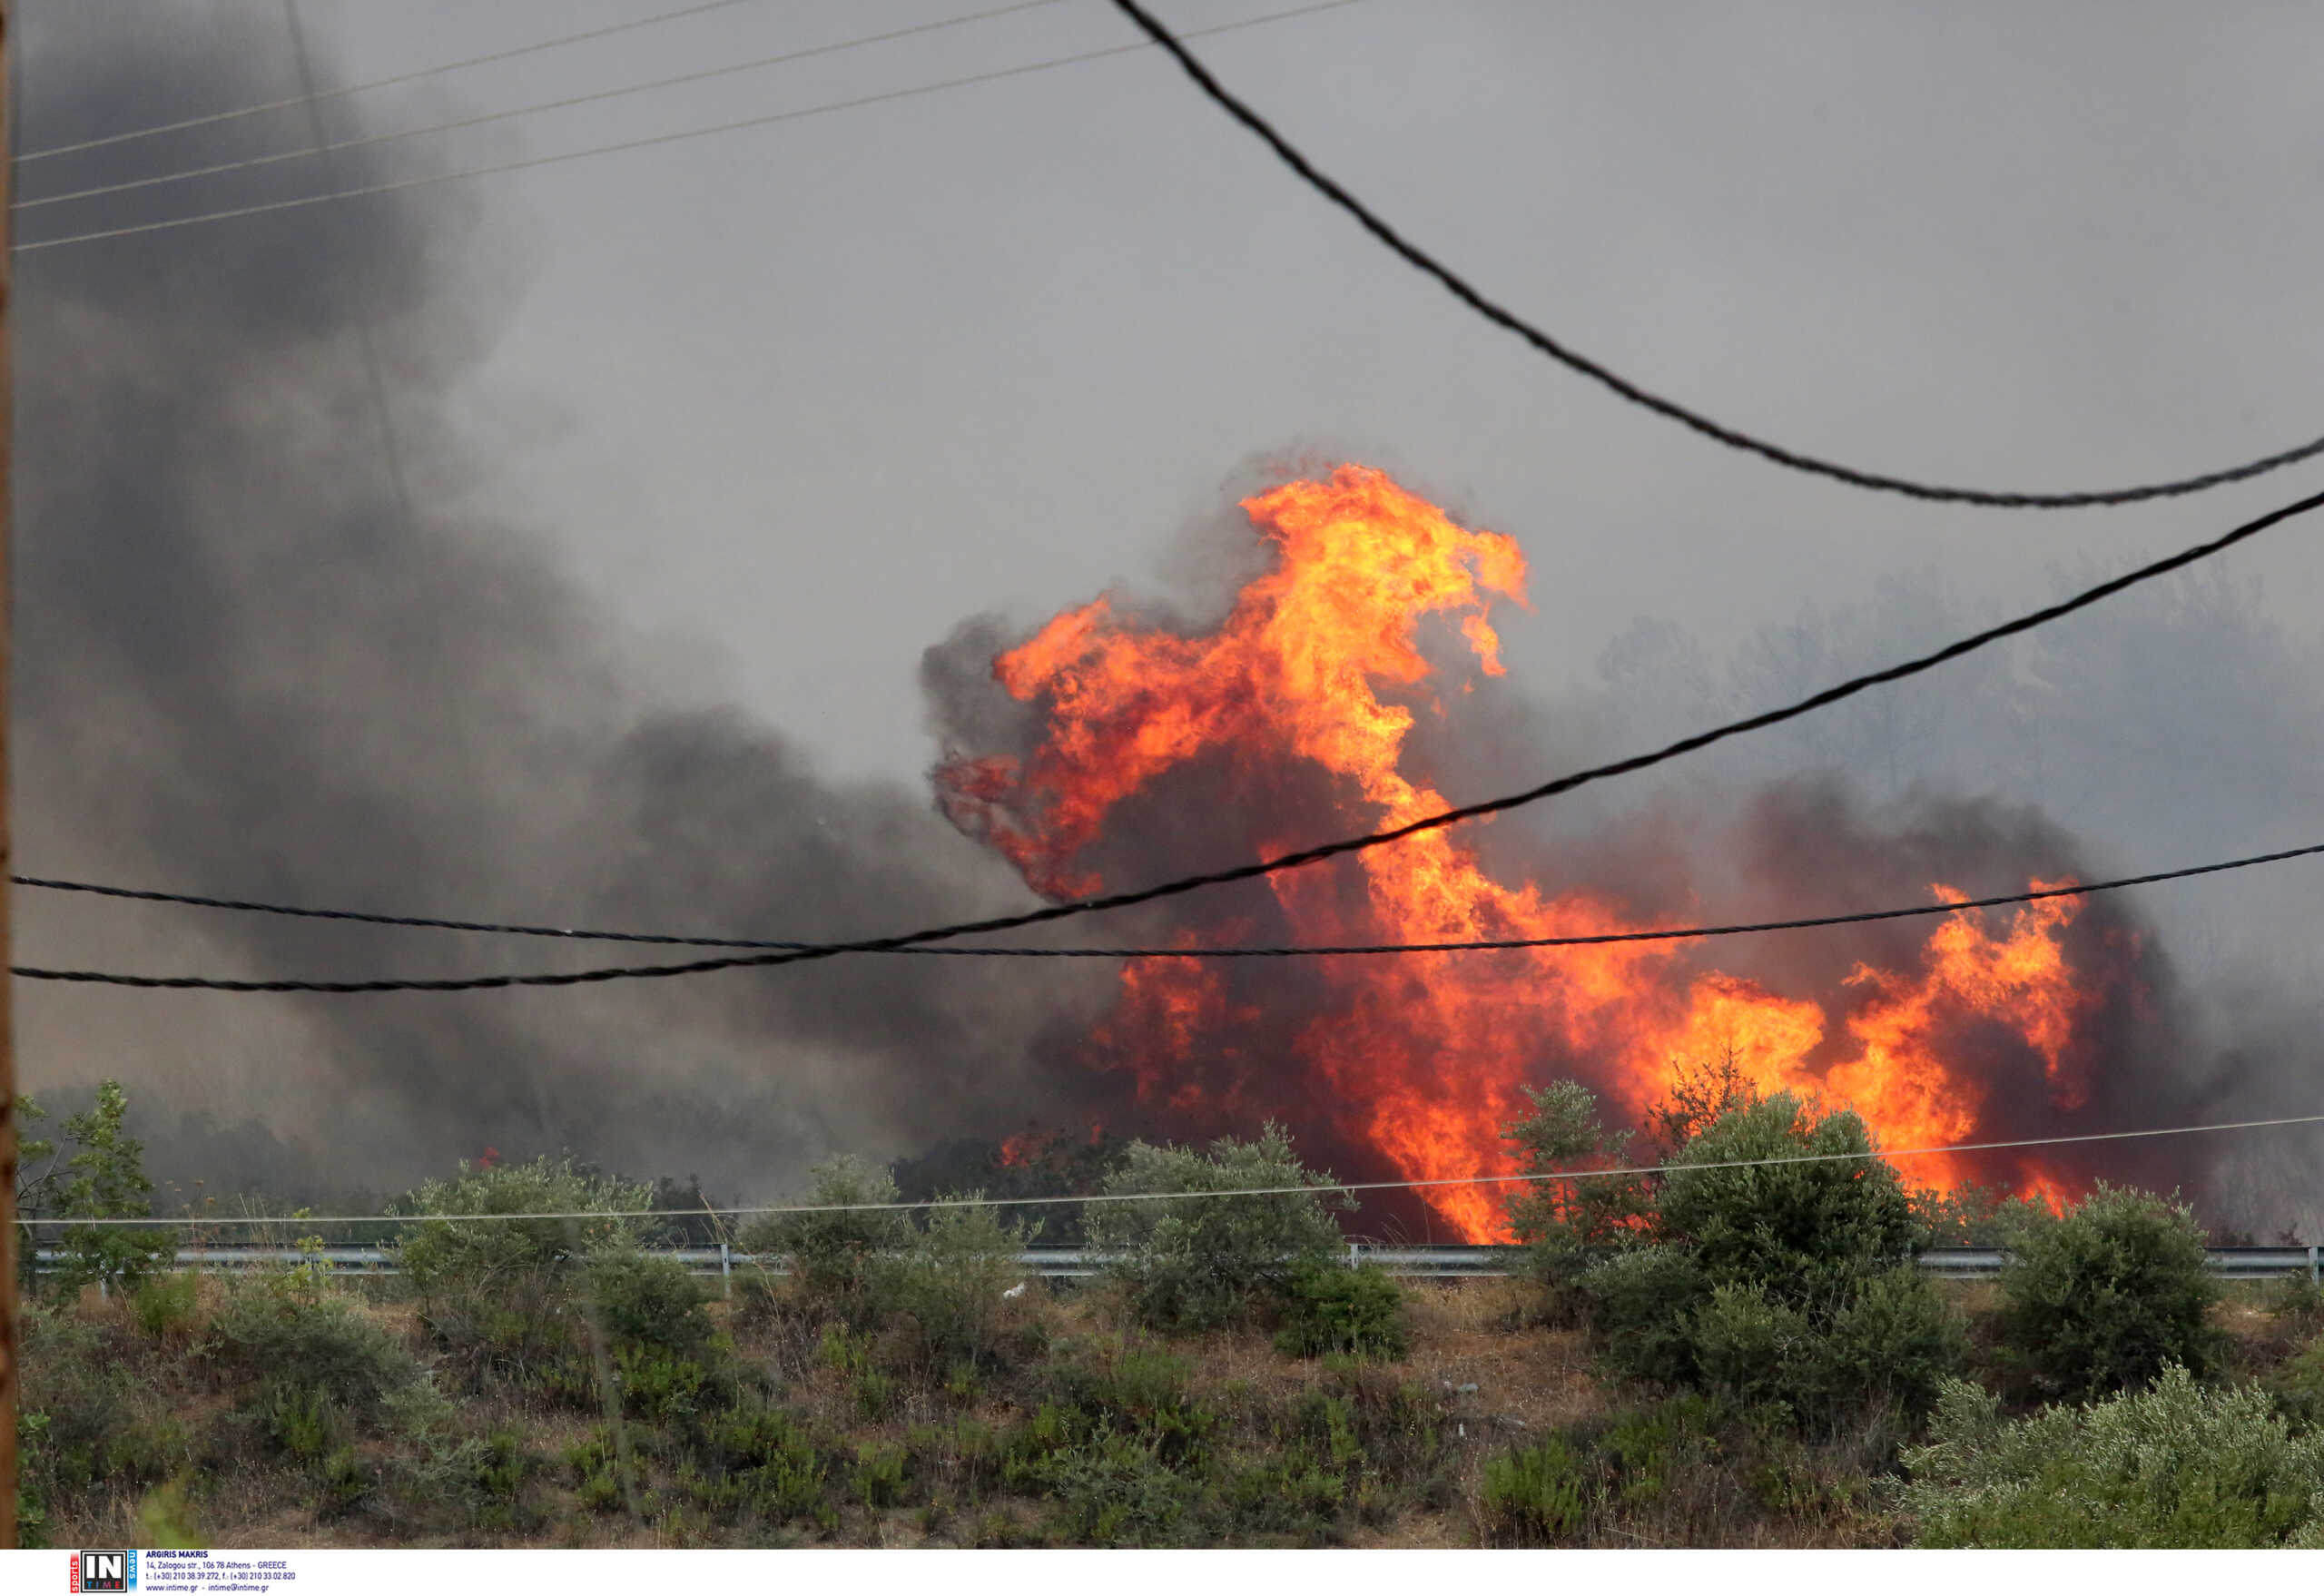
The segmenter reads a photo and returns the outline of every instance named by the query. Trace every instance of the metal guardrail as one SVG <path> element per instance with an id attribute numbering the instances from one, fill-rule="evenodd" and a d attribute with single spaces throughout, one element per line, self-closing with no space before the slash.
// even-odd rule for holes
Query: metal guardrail
<path id="1" fill-rule="evenodd" d="M 1347 1255 L 1349 1265 L 1370 1264 L 1399 1276 L 1423 1278 L 1496 1278 L 1521 1272 L 1525 1249 L 1514 1246 L 1381 1246 L 1350 1243 Z M 173 1267 L 226 1272 L 320 1259 L 337 1271 L 358 1276 L 397 1275 L 397 1253 L 382 1247 L 327 1246 L 313 1252 L 254 1244 L 179 1248 Z M 2209 1248 L 2206 1264 L 2213 1274 L 2230 1280 L 2305 1276 L 2324 1283 L 2324 1246 L 2300 1246 Z M 717 1276 L 729 1285 L 736 1268 L 783 1273 L 780 1260 L 722 1246 L 649 1249 L 677 1261 L 697 1275 Z M 1996 1248 L 1944 1248 L 1925 1250 L 1913 1259 L 1917 1267 L 1940 1278 L 1982 1278 L 1998 1276 L 2007 1255 Z M 1018 1255 L 1023 1267 L 1049 1278 L 1084 1278 L 1096 1276 L 1110 1256 L 1084 1249 L 1034 1247 Z M 42 1248 L 34 1254 L 36 1271 L 53 1268 L 64 1256 L 58 1249 Z"/>

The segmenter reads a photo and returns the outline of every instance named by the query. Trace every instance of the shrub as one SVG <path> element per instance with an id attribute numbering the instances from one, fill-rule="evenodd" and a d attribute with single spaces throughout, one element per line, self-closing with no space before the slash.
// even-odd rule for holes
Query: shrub
<path id="1" fill-rule="evenodd" d="M 900 1209 L 794 1213 L 765 1216 L 741 1232 L 740 1242 L 751 1252 L 782 1256 L 808 1301 L 844 1315 L 859 1314 L 876 1264 L 911 1245 L 914 1233 L 908 1214 Z M 809 1202 L 821 1207 L 897 1202 L 899 1190 L 888 1171 L 845 1154 L 813 1168 Z"/>
<path id="2" fill-rule="evenodd" d="M 1162 1463 L 1153 1442 L 1125 1434 L 1101 1433 L 1088 1443 L 1062 1450 L 1052 1458 L 1044 1473 L 1047 1488 L 1062 1507 L 1063 1530 L 1076 1542 L 1103 1546 L 1149 1546 L 1167 1542 L 1195 1493 L 1194 1484 Z"/>
<path id="3" fill-rule="evenodd" d="M 859 1296 L 879 1321 L 898 1321 L 906 1331 L 913 1359 L 926 1368 L 975 1371 L 1038 1349 L 1041 1334 L 1031 1315 L 1039 1301 L 1029 1287 L 1013 1299 L 1003 1294 L 1026 1281 L 1018 1257 L 1028 1243 L 1027 1227 L 1002 1226 L 998 1209 L 973 1196 L 969 1203 L 931 1210 L 925 1230 L 907 1227 L 908 1243 L 901 1253 L 873 1261 Z"/>
<path id="4" fill-rule="evenodd" d="M 1945 1381 L 1959 1371 L 1966 1349 L 1964 1326 L 1929 1283 L 1907 1266 L 1868 1280 L 1836 1307 L 1797 1307 L 1761 1286 L 1720 1285 L 1688 1321 L 1687 1330 L 1704 1384 L 1745 1408 L 1779 1404 L 1809 1429 L 1831 1429 L 1856 1410 L 1889 1404 L 1914 1415 L 1930 1408 Z"/>
<path id="5" fill-rule="evenodd" d="M 1219 1416 L 1191 1390 L 1192 1364 L 1186 1359 L 1158 1347 L 1108 1342 L 1054 1364 L 1050 1374 L 1062 1400 L 1036 1414 L 1029 1428 L 1037 1443 L 1044 1432 L 1044 1413 L 1054 1441 L 1078 1439 L 1100 1431 L 1128 1433 L 1153 1444 L 1172 1463 L 1187 1462 L 1199 1453 Z"/>
<path id="6" fill-rule="evenodd" d="M 2304 1276 L 2283 1276 L 2271 1282 L 2264 1296 L 2264 1305 L 2270 1317 L 2294 1334 L 2310 1333 L 2324 1329 L 2324 1285 Z"/>
<path id="7" fill-rule="evenodd" d="M 1512 1233 L 1518 1241 L 1534 1249 L 1536 1267 L 1553 1278 L 1571 1271 L 1586 1251 L 1627 1241 L 1638 1236 L 1652 1206 L 1651 1187 L 1644 1176 L 1607 1176 L 1587 1180 L 1534 1180 L 1506 1203 Z M 1607 1132 L 1600 1123 L 1595 1095 L 1576 1081 L 1558 1080 L 1542 1089 L 1524 1088 L 1534 1111 L 1503 1128 L 1502 1138 L 1515 1144 L 1523 1173 L 1536 1177 L 1565 1170 L 1620 1167 L 1630 1162 L 1630 1134 Z"/>
<path id="8" fill-rule="evenodd" d="M 2287 1417 L 2305 1431 L 2324 1432 L 2324 1335 L 2317 1335 L 2270 1374 L 2266 1385 Z"/>
<path id="9" fill-rule="evenodd" d="M 641 1349 L 682 1355 L 696 1353 L 710 1338 L 713 1329 L 702 1288 L 677 1260 L 628 1249 L 600 1252 L 588 1260 L 587 1283 L 604 1333 L 618 1350 Z"/>
<path id="10" fill-rule="evenodd" d="M 1701 1396 L 1683 1395 L 1670 1398 L 1647 1409 L 1620 1414 L 1598 1439 L 1598 1445 L 1611 1466 L 1620 1504 L 1632 1508 L 1653 1502 L 1664 1497 L 1682 1460 L 1707 1450 L 1710 1443 L 1712 1408 Z"/>
<path id="11" fill-rule="evenodd" d="M 1762 1101 L 1763 1094 L 1744 1074 L 1736 1048 L 1730 1043 L 1718 1058 L 1690 1062 L 1676 1061 L 1663 1097 L 1648 1109 L 1646 1116 L 1647 1140 L 1666 1160 L 1711 1125 L 1734 1111 Z"/>
<path id="12" fill-rule="evenodd" d="M 192 1274 L 154 1275 L 138 1283 L 132 1294 L 133 1312 L 142 1331 L 157 1339 L 182 1341 L 192 1336 L 202 1323 L 199 1278 Z"/>
<path id="13" fill-rule="evenodd" d="M 1989 1187 L 1966 1185 L 1947 1192 L 1919 1188 L 1909 1195 L 1917 1231 L 1916 1247 L 1990 1247 L 2004 1245 L 2011 1232 L 2025 1219 L 2046 1212 L 2038 1200 L 2002 1195 Z"/>
<path id="14" fill-rule="evenodd" d="M 1276 1338 L 1276 1348 L 1289 1355 L 1308 1357 L 1334 1353 L 1402 1360 L 1409 1351 L 1409 1333 L 1403 1320 L 1404 1288 L 1374 1264 L 1350 1268 L 1333 1264 L 1308 1263 L 1294 1273 L 1288 1285 L 1287 1322 Z"/>
<path id="15" fill-rule="evenodd" d="M 1219 1138 L 1206 1151 L 1132 1142 L 1122 1167 L 1107 1180 L 1107 1194 L 1219 1192 L 1256 1187 L 1309 1187 L 1282 1195 L 1093 1204 L 1087 1220 L 1093 1247 L 1116 1256 L 1108 1271 L 1128 1284 L 1134 1313 L 1148 1327 L 1174 1331 L 1212 1328 L 1282 1301 L 1300 1265 L 1336 1251 L 1343 1242 L 1331 1209 L 1353 1205 L 1330 1196 L 1331 1177 L 1302 1166 L 1285 1130 L 1270 1122 L 1256 1141 Z"/>
<path id="16" fill-rule="evenodd" d="M 458 1177 L 426 1183 L 393 1206 L 411 1220 L 399 1229 L 394 1247 L 399 1263 L 419 1301 L 421 1319 L 441 1345 L 478 1364 L 524 1375 L 578 1355 L 592 1302 L 579 1291 L 583 1271 L 595 1257 L 632 1251 L 642 1235 L 637 1220 L 617 1216 L 645 1207 L 651 1193 L 645 1185 L 612 1179 L 566 1158 L 542 1158 L 527 1163 L 488 1167 L 462 1166 Z M 542 1218 L 463 1222 L 462 1215 L 539 1214 Z"/>
<path id="17" fill-rule="evenodd" d="M 1794 1416 L 1814 1414 L 1823 1404 L 1830 1371 L 1824 1343 L 1805 1313 L 1758 1286 L 1719 1285 L 1687 1321 L 1687 1332 L 1703 1384 L 1746 1407 L 1780 1404 Z"/>
<path id="18" fill-rule="evenodd" d="M 1732 1108 L 1702 1129 L 1666 1163 L 1656 1223 L 1660 1238 L 1687 1246 L 1712 1283 L 1758 1286 L 1796 1304 L 1843 1297 L 1866 1276 L 1886 1272 L 1907 1257 L 1917 1236 L 1911 1207 L 1893 1168 L 1875 1156 L 1865 1122 L 1851 1111 L 1820 1114 L 1787 1092 Z M 1714 1166 L 1811 1156 L 1825 1161 L 1720 1168 Z"/>
<path id="19" fill-rule="evenodd" d="M 1619 1373 L 1639 1379 L 1672 1384 L 1692 1381 L 1699 1369 L 1689 1322 L 1694 1310 L 1709 1297 L 1712 1284 L 1689 1250 L 1672 1246 L 1653 1246 L 1618 1255 L 1593 1266 L 1581 1277 L 1580 1287 L 1589 1303 L 1609 1361 Z"/>
<path id="20" fill-rule="evenodd" d="M 292 1400 L 324 1402 L 364 1417 L 377 1411 L 386 1396 L 418 1379 L 418 1364 L 382 1324 L 350 1301 L 292 1272 L 233 1283 L 212 1322 L 210 1354 L 235 1373 L 261 1384 L 271 1414 Z"/>
<path id="21" fill-rule="evenodd" d="M 776 1409 L 756 1408 L 733 1412 L 710 1429 L 709 1439 L 714 1456 L 743 1487 L 745 1498 L 774 1522 L 828 1512 L 822 1499 L 829 1463 L 804 1427 Z"/>
<path id="22" fill-rule="evenodd" d="M 904 1448 L 891 1442 L 860 1442 L 856 1448 L 856 1464 L 851 1479 L 851 1491 L 870 1509 L 896 1505 L 902 1500 L 906 1475 L 907 1455 Z"/>
<path id="23" fill-rule="evenodd" d="M 1948 1384 L 1939 1403 L 1928 1446 L 1905 1452 L 1904 1505 L 1917 1520 L 1920 1544 L 1943 1547 L 2118 1548 L 2324 1547 L 2324 1436 L 2295 1436 L 2256 1388 L 2203 1389 L 2182 1366 L 2172 1365 L 2146 1391 L 2119 1395 L 2086 1407 L 2058 1406 L 2014 1422 L 2003 1419 L 1997 1400 L 1964 1381 Z"/>
<path id="24" fill-rule="evenodd" d="M 2202 1374 L 2216 1357 L 2217 1339 L 2206 1319 L 2218 1290 L 2205 1268 L 2204 1237 L 2190 1209 L 2146 1193 L 2102 1185 L 2064 1217 L 2026 1217 L 2015 1231 L 1999 1284 L 2004 1303 L 1997 1321 L 2004 1355 L 2049 1394 L 2072 1396 L 2144 1384 L 2171 1363 Z"/>
<path id="25" fill-rule="evenodd" d="M 1716 1076 L 1660 1116 L 1666 1128 L 1697 1128 L 1666 1164 L 1652 1224 L 1658 1242 L 1600 1262 L 1579 1281 L 1609 1362 L 1619 1374 L 1666 1384 L 1699 1384 L 1747 1406 L 1775 1404 L 1814 1428 L 1830 1428 L 1864 1405 L 1892 1404 L 1908 1413 L 1925 1410 L 1966 1352 L 1960 1319 L 1905 1261 L 1920 1231 L 1911 1203 L 1888 1167 L 1873 1157 L 1866 1128 L 1853 1112 L 1823 1113 L 1787 1093 L 1763 1098 Z M 1810 1157 L 1823 1161 L 1769 1165 L 1752 1161 Z"/>
<path id="26" fill-rule="evenodd" d="M 718 1383 L 712 1371 L 695 1360 L 656 1346 L 634 1345 L 622 1347 L 615 1354 L 615 1377 L 621 1394 L 623 1411 L 653 1423 L 665 1424 L 694 1419 L 714 1395 Z"/>
<path id="27" fill-rule="evenodd" d="M 1891 1405 L 1915 1420 L 1932 1408 L 1945 1383 L 1958 1374 L 1967 1358 L 1968 1340 L 1963 1317 L 1928 1277 L 1908 1265 L 1870 1278 L 1830 1315 L 1826 1343 L 1828 1389 L 1846 1405 Z"/>
<path id="28" fill-rule="evenodd" d="M 58 1217 L 102 1221 L 149 1217 L 152 1184 L 142 1169 L 143 1143 L 126 1134 L 127 1096 L 117 1080 L 102 1080 L 90 1111 L 68 1118 L 64 1132 L 75 1148 L 39 1206 Z M 86 1285 L 102 1283 L 113 1288 L 132 1288 L 153 1271 L 165 1267 L 176 1251 L 175 1231 L 166 1227 L 88 1225 L 65 1226 L 55 1247 L 62 1256 L 55 1276 L 57 1289 L 70 1295 Z"/>
<path id="29" fill-rule="evenodd" d="M 1581 1459 L 1561 1437 L 1551 1436 L 1530 1446 L 1512 1450 L 1487 1460 L 1482 1468 L 1478 1510 L 1482 1530 L 1492 1541 L 1511 1544 L 1551 1544 L 1572 1536 L 1581 1527 L 1583 1512 L 1584 1468 Z"/>
<path id="30" fill-rule="evenodd" d="M 109 1446 L 137 1422 L 136 1391 L 128 1373 L 109 1353 L 96 1326 L 79 1322 L 66 1313 L 26 1304 L 18 1325 L 23 1383 L 19 1410 L 22 1493 L 38 1509 L 55 1510 L 64 1497 L 85 1488 L 105 1473 Z"/>

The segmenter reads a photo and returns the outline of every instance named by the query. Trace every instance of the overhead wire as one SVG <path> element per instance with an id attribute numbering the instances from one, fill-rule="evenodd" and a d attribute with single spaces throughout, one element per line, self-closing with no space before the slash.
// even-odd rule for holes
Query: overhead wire
<path id="1" fill-rule="evenodd" d="M 1782 706 L 1731 721 L 1641 754 L 1575 771 L 1523 791 L 1439 812 L 1393 827 L 1129 891 L 1069 900 L 1034 910 L 879 937 L 671 964 L 459 978 L 336 981 L 137 976 L 106 971 L 20 968 L 12 972 L 25 979 L 137 988 L 256 992 L 370 993 L 398 991 L 454 991 L 592 984 L 620 980 L 676 977 L 731 969 L 772 967 L 1019 929 L 1150 902 L 1214 886 L 1261 878 L 1394 842 L 1417 834 L 1518 808 L 1617 776 L 1640 772 L 1738 735 L 1778 725 L 1877 686 L 1903 680 L 2083 610 L 2108 597 L 2218 555 L 2287 520 L 2324 507 L 2323 492 L 2267 512 L 2226 532 L 2033 611 L 1894 665 L 1856 676 Z"/>
<path id="2" fill-rule="evenodd" d="M 1312 1183 L 1187 1191 L 941 1198 L 844 1204 L 785 1204 L 713 1207 L 457 1214 L 427 1213 L 351 1216 L 202 1216 L 196 1218 L 138 1217 L 94 1220 L 84 1217 L 25 1217 L 16 1222 L 25 1225 L 180 1227 L 237 1224 L 316 1226 L 360 1224 L 690 1218 L 1126 1203 L 1424 1189 L 1485 1185 L 1514 1185 L 1792 1166 L 2031 1148 L 2319 1124 L 2324 1124 L 2322 1114 L 2048 1137 L 2002 1139 L 1909 1148 L 1802 1154 L 1768 1158 L 1364 1182 L 1315 1181 Z"/>
<path id="3" fill-rule="evenodd" d="M 2209 875 L 2324 854 L 2324 842 L 2204 864 L 2096 882 L 1896 908 L 1770 921 L 1571 935 L 1358 944 L 1306 944 L 1198 947 L 1163 946 L 1068 947 L 979 945 L 961 947 L 911 945 L 874 950 L 885 954 L 967 958 L 1233 960 L 1478 952 L 1707 939 L 1937 916 L 2099 893 Z M 15 886 L 211 909 L 409 928 L 598 941 L 789 951 L 836 946 L 796 941 L 659 934 L 405 916 L 234 900 L 28 876 L 13 876 Z"/>
<path id="4" fill-rule="evenodd" d="M 20 254 L 293 210 L 345 200 L 406 192 L 441 183 L 533 170 L 597 156 L 656 147 L 1014 78 L 1138 52 L 1153 46 L 1141 41 L 890 91 L 550 154 L 526 157 L 448 172 L 428 173 L 350 188 L 84 232 L 11 245 L 14 253 Z M 1362 0 L 1312 0 L 1309 4 L 1189 31 L 1186 37 L 1206 37 L 1356 5 Z"/>
<path id="5" fill-rule="evenodd" d="M 1068 0 L 1017 0 L 1011 4 L 967 15 L 637 83 L 580 94 L 517 107 L 478 113 L 455 120 L 338 141 L 16 201 L 12 209 L 21 212 L 369 147 L 690 84 L 983 22 L 1026 10 L 1061 4 Z M 314 110 L 325 95 L 310 94 L 304 102 Z"/>
<path id="6" fill-rule="evenodd" d="M 278 111 L 416 82 L 434 76 L 517 58 L 757 2 L 753 0 L 704 0 L 683 7 L 372 80 L 276 100 L 68 143 L 19 153 L 15 159 L 18 165 L 153 136 L 211 126 Z"/>
<path id="7" fill-rule="evenodd" d="M 1945 485 L 1863 469 L 1773 443 L 1655 392 L 1582 353 L 1487 296 L 1404 235 L 1316 165 L 1246 102 L 1227 91 L 1182 42 L 1196 34 L 1173 34 L 1135 0 L 1113 0 L 1118 8 L 1170 55 L 1209 99 L 1263 142 L 1277 158 L 1310 187 L 1353 217 L 1378 242 L 1434 281 L 1470 310 L 1573 371 L 1595 381 L 1626 400 L 1726 446 L 1798 472 L 1920 500 L 2004 508 L 2055 509 L 2124 505 L 2191 494 L 2258 477 L 2324 454 L 2324 437 L 2244 463 L 2171 480 L 2119 488 L 2059 492 L 2007 491 Z"/>

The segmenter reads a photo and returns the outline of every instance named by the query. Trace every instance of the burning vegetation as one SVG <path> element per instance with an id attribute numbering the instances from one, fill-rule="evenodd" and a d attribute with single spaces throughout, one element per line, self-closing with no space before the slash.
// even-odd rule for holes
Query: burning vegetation
<path id="1" fill-rule="evenodd" d="M 1523 1089 L 1559 1076 L 1586 1080 L 1617 1113 L 1637 1119 L 1688 1067 L 1718 1058 L 1759 1091 L 1801 1091 L 1858 1110 L 1886 1148 L 1905 1149 L 2107 1128 L 2123 1094 L 2109 1071 L 2167 975 L 2144 936 L 2115 904 L 2062 897 L 2001 912 L 1967 911 L 1908 929 L 1827 932 L 1811 955 L 1699 940 L 1500 951 L 1272 961 L 1131 960 L 1109 1014 L 1076 1045 L 1079 1067 L 1121 1087 L 1131 1119 L 1182 1136 L 1282 1120 L 1352 1177 L 1438 1180 L 1511 1170 L 1503 1128 L 1528 1109 Z M 944 812 L 1050 897 L 1141 885 L 1231 846 L 1245 858 L 1413 821 L 1450 806 L 1414 730 L 1459 721 L 1481 686 L 1504 675 L 1493 610 L 1526 603 L 1527 560 L 1513 537 L 1465 527 L 1378 470 L 1344 464 L 1322 480 L 1288 480 L 1242 503 L 1272 558 L 1207 630 L 1144 617 L 1111 595 L 1060 615 L 990 662 L 991 676 L 1017 707 L 1018 747 L 960 749 L 935 772 Z M 1695 922 L 1705 910 L 1689 884 L 1651 904 L 1585 881 L 1548 844 L 1525 880 L 1489 872 L 1472 828 L 1435 831 L 1239 889 L 1177 900 L 1162 931 L 1179 946 L 1432 941 L 1599 934 Z M 2073 883 L 2057 867 L 2071 847 L 2053 827 L 2002 825 L 1963 808 L 1912 838 L 1807 815 L 1817 800 L 1775 794 L 1799 873 L 1773 891 L 1791 913 L 1884 906 L 1870 892 L 1967 895 L 1934 872 L 1896 882 L 1924 853 L 2037 888 Z M 1943 1190 L 1971 1181 L 2056 1197 L 2088 1185 L 2070 1160 L 2007 1150 L 1914 1158 L 1907 1178 Z M 1477 1242 L 1503 1236 L 1500 1197 L 1489 1187 L 1432 1193 L 1433 1218 Z"/>

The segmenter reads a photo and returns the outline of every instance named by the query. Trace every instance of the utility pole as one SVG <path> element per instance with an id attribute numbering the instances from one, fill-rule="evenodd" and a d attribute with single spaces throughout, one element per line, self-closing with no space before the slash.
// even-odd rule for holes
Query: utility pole
<path id="1" fill-rule="evenodd" d="M 18 1359 L 17 1252 L 19 1236 L 15 1207 L 18 1158 L 12 990 L 9 879 L 14 860 L 9 830 L 8 758 L 9 547 L 11 533 L 13 375 L 8 331 L 13 284 L 12 138 L 15 105 L 10 72 L 13 62 L 13 20 L 8 0 L 0 0 L 0 1548 L 15 1549 L 19 1543 L 17 1418 L 21 1397 Z"/>

